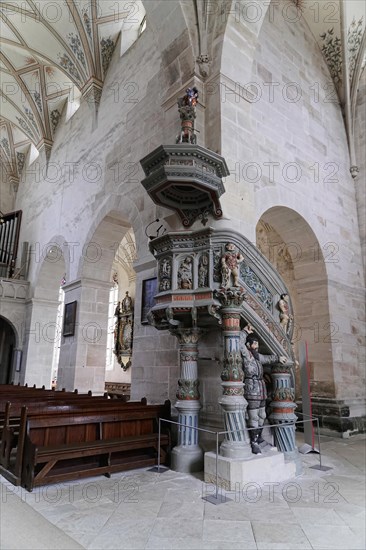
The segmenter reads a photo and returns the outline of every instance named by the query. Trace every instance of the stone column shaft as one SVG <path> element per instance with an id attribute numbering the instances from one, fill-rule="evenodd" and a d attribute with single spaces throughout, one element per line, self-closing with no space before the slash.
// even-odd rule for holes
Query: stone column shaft
<path id="1" fill-rule="evenodd" d="M 244 299 L 244 291 L 240 286 L 227 289 L 220 289 L 216 295 L 223 305 L 220 311 L 223 321 L 224 353 L 224 368 L 221 374 L 223 394 L 219 402 L 223 409 L 226 435 L 220 449 L 220 455 L 230 458 L 247 458 L 252 453 L 248 443 L 248 435 L 246 430 L 245 415 L 247 403 L 244 397 L 244 374 L 242 368 L 242 359 L 240 351 L 240 317 L 241 305 Z"/>
<path id="2" fill-rule="evenodd" d="M 201 405 L 199 400 L 200 396 L 198 388 L 199 387 L 197 362 L 198 354 L 198 340 L 205 331 L 195 328 L 190 329 L 181 329 L 173 333 L 178 337 L 180 344 L 180 357 L 181 373 L 178 383 L 177 396 L 178 400 L 175 405 L 179 413 L 178 422 L 185 425 L 178 427 L 178 445 L 172 450 L 172 469 L 182 472 L 192 472 L 201 470 L 203 462 L 203 452 L 198 443 L 199 435 L 197 430 L 199 413 Z"/>
<path id="3" fill-rule="evenodd" d="M 295 424 L 297 417 L 294 412 L 296 405 L 294 402 L 295 396 L 294 390 L 291 386 L 291 374 L 289 365 L 277 365 L 272 368 L 271 374 L 274 388 L 273 395 L 273 399 L 271 403 L 272 412 L 269 417 L 271 424 L 278 424 L 274 429 L 274 434 L 275 444 L 279 451 L 284 453 L 286 460 L 293 460 L 296 466 L 296 475 L 302 474 L 302 463 L 296 446 L 295 433 Z"/>

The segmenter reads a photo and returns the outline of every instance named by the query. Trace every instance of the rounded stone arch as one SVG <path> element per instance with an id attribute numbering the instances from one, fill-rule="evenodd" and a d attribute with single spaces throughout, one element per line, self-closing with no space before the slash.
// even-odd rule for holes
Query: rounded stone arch
<path id="1" fill-rule="evenodd" d="M 285 282 L 290 294 L 291 305 L 294 317 L 294 332 L 293 341 L 296 355 L 300 342 L 307 342 L 311 390 L 313 398 L 335 397 L 335 380 L 333 364 L 333 342 L 336 342 L 337 332 L 337 327 L 331 322 L 328 291 L 328 278 L 325 260 L 315 232 L 303 216 L 293 209 L 283 206 L 273 206 L 261 213 L 256 226 L 256 236 L 257 246 L 277 270 Z M 299 389 L 301 384 L 296 384 Z"/>
<path id="2" fill-rule="evenodd" d="M 0 314 L 0 320 L 2 320 L 8 324 L 12 330 L 14 334 L 15 340 L 15 347 L 17 348 L 21 346 L 21 334 L 20 330 L 21 326 L 17 327 L 17 319 L 15 319 L 15 315 L 13 319 L 9 316 L 5 314 L 1 313 L 3 314 Z"/>
<path id="3" fill-rule="evenodd" d="M 14 353 L 18 346 L 19 338 L 16 328 L 11 321 L 0 314 L 0 384 L 7 384 L 13 381 L 14 371 Z"/>
<path id="4" fill-rule="evenodd" d="M 99 209 L 80 243 L 72 281 L 65 285 L 65 303 L 76 302 L 76 319 L 75 330 L 71 337 L 62 338 L 58 376 L 58 385 L 67 389 L 77 388 L 82 391 L 104 392 L 107 373 L 106 362 L 109 345 L 110 328 L 116 322 L 113 317 L 114 307 L 111 320 L 111 307 L 112 269 L 125 235 L 133 233 L 139 263 L 143 263 L 149 253 L 148 262 L 153 259 L 147 248 L 148 239 L 144 231 L 149 222 L 143 219 L 144 215 L 150 215 L 151 211 L 146 209 L 147 214 L 141 213 L 135 202 L 127 196 L 110 195 Z M 119 299 L 123 299 L 125 291 L 131 289 L 123 286 L 127 280 L 123 279 L 119 287 Z M 135 284 L 133 276 L 131 284 Z M 132 269 L 135 264 L 133 259 Z"/>
<path id="5" fill-rule="evenodd" d="M 138 256 L 142 256 L 148 253 L 147 244 L 147 239 L 144 234 L 145 225 L 140 212 L 136 205 L 131 199 L 124 195 L 119 198 L 111 195 L 100 209 L 92 222 L 87 233 L 79 258 L 77 273 L 77 278 L 86 277 L 109 283 L 112 264 L 119 244 L 126 233 L 131 227 L 134 231 Z"/>
<path id="6" fill-rule="evenodd" d="M 60 235 L 56 235 L 44 245 L 37 250 L 35 257 L 38 264 L 36 269 L 30 297 L 40 298 L 43 290 L 50 291 L 52 299 L 58 300 L 58 293 L 62 278 L 65 275 L 67 281 L 69 277 L 71 253 L 69 250 L 69 246 L 65 238 Z"/>
<path id="7" fill-rule="evenodd" d="M 38 263 L 30 295 L 31 299 L 27 305 L 26 322 L 26 333 L 21 381 L 33 385 L 51 387 L 52 367 L 55 346 L 59 340 L 63 328 L 58 321 L 58 315 L 60 304 L 59 297 L 63 279 L 67 272 L 65 257 L 68 247 L 63 237 L 59 235 L 54 237 L 38 251 Z"/>

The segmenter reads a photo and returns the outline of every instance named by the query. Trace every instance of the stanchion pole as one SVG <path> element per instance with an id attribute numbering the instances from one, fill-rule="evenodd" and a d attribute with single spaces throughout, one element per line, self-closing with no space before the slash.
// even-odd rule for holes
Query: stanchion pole
<path id="1" fill-rule="evenodd" d="M 318 417 L 316 417 L 317 429 L 317 435 L 318 443 L 319 455 L 320 471 L 322 468 L 321 454 L 320 439 L 320 434 L 319 421 Z"/>
<path id="2" fill-rule="evenodd" d="M 158 438 L 158 472 L 160 472 L 160 450 L 161 432 L 161 419 L 159 416 L 159 421 Z"/>
<path id="3" fill-rule="evenodd" d="M 218 431 L 216 434 L 216 497 L 216 501 L 218 498 L 218 454 L 219 450 L 218 439 Z"/>
<path id="4" fill-rule="evenodd" d="M 332 469 L 331 467 L 323 466 L 322 464 L 321 457 L 320 438 L 320 433 L 319 420 L 316 416 L 316 418 L 312 419 L 313 421 L 315 419 L 317 423 L 317 434 L 319 451 L 319 465 L 312 466 L 309 468 L 313 469 L 317 469 L 323 471 L 327 471 Z"/>

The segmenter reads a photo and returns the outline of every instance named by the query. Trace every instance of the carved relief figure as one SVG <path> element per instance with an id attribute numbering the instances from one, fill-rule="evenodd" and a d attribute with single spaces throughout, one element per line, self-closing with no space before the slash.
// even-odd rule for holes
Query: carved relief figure
<path id="1" fill-rule="evenodd" d="M 290 325 L 290 323 L 293 319 L 293 315 L 290 313 L 289 304 L 289 298 L 288 294 L 284 293 L 285 294 L 281 294 L 280 299 L 277 305 L 279 310 L 280 310 L 280 323 L 284 331 L 287 333 Z"/>
<path id="2" fill-rule="evenodd" d="M 128 291 L 126 291 L 125 297 L 122 301 L 121 305 L 121 309 L 122 313 L 130 313 L 132 310 L 132 300 L 130 296 Z"/>
<path id="3" fill-rule="evenodd" d="M 186 256 L 179 266 L 178 275 L 178 288 L 183 289 L 193 289 L 193 277 L 192 270 L 193 264 L 191 256 Z"/>
<path id="4" fill-rule="evenodd" d="M 204 287 L 208 286 L 208 259 L 207 255 L 202 255 L 199 262 L 198 277 L 198 286 L 200 287 Z"/>
<path id="5" fill-rule="evenodd" d="M 160 284 L 159 289 L 161 291 L 163 291 L 170 290 L 171 286 L 170 280 L 166 279 L 163 279 Z"/>
<path id="6" fill-rule="evenodd" d="M 170 290 L 171 286 L 171 277 L 172 267 L 171 260 L 168 258 L 164 258 L 161 262 L 160 266 L 159 275 L 159 281 L 160 279 L 159 287 L 159 291 L 161 291 Z"/>
<path id="7" fill-rule="evenodd" d="M 169 259 L 165 258 L 162 260 L 161 271 L 161 275 L 164 276 L 170 277 L 171 273 L 171 264 Z"/>
<path id="8" fill-rule="evenodd" d="M 225 246 L 225 254 L 221 258 L 221 265 L 222 287 L 225 288 L 229 288 L 231 285 L 231 276 L 233 279 L 232 287 L 239 287 L 239 270 L 238 265 L 245 259 L 236 249 L 235 245 L 232 243 L 227 243 Z"/>

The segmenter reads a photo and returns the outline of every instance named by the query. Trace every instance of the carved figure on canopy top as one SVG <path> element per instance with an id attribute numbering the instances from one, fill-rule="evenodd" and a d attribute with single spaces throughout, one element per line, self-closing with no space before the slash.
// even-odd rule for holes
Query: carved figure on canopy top
<path id="1" fill-rule="evenodd" d="M 178 99 L 178 106 L 179 108 L 185 106 L 195 107 L 197 105 L 199 93 L 198 94 L 198 90 L 195 86 L 191 88 L 186 88 L 186 93 L 183 97 Z"/>
<path id="2" fill-rule="evenodd" d="M 187 143 L 196 144 L 197 142 L 194 125 L 194 121 L 196 117 L 196 106 L 198 102 L 198 91 L 197 87 L 187 88 L 185 96 L 178 98 L 178 110 L 180 114 L 181 122 L 181 130 L 176 139 L 176 143 Z"/>

